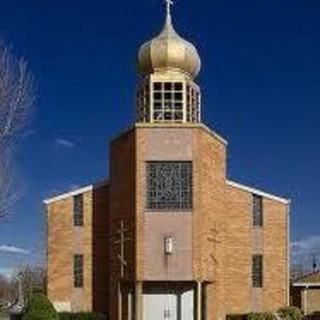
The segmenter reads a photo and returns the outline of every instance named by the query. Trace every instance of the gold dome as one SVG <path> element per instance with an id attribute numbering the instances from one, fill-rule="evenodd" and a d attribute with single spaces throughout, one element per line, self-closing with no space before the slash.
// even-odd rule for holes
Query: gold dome
<path id="1" fill-rule="evenodd" d="M 164 28 L 158 36 L 140 47 L 139 54 L 139 69 L 142 75 L 146 75 L 156 72 L 154 71 L 169 70 L 177 70 L 186 74 L 193 78 L 194 78 L 199 74 L 201 67 L 201 60 L 197 51 L 194 45 L 179 36 L 173 27 L 170 12 L 168 12 Z"/>

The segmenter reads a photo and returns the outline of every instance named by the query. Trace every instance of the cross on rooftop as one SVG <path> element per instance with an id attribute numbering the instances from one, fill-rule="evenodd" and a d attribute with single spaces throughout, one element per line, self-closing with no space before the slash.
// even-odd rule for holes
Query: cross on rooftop
<path id="1" fill-rule="evenodd" d="M 171 7 L 174 3 L 173 0 L 165 0 L 167 9 L 167 15 L 170 16 L 171 14 Z"/>

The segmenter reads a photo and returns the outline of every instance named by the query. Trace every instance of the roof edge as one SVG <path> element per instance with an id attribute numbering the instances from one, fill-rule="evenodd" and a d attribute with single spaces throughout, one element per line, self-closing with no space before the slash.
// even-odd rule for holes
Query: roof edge
<path id="1" fill-rule="evenodd" d="M 67 192 L 59 194 L 59 195 L 49 198 L 43 200 L 44 205 L 48 205 L 58 201 L 64 200 L 70 197 L 74 196 L 87 192 L 92 191 L 93 189 L 105 186 L 109 184 L 109 182 L 108 180 L 101 182 L 100 182 L 83 187 Z"/>
<path id="2" fill-rule="evenodd" d="M 227 180 L 227 184 L 230 186 L 255 194 L 259 195 L 268 199 L 283 203 L 284 204 L 289 205 L 291 202 L 291 200 L 277 196 L 273 194 L 268 193 L 264 191 L 259 190 L 245 185 L 229 180 Z"/>
<path id="3" fill-rule="evenodd" d="M 191 128 L 191 129 L 195 128 L 199 128 L 204 130 L 223 144 L 227 146 L 228 145 L 228 141 L 209 127 L 203 123 L 199 123 L 135 123 L 134 128 L 171 128 L 180 129 Z"/>
<path id="4" fill-rule="evenodd" d="M 299 283 L 293 283 L 293 286 L 296 287 L 310 287 L 317 286 L 317 287 L 319 286 L 320 288 L 320 282 L 305 282 L 301 283 L 297 282 Z"/>

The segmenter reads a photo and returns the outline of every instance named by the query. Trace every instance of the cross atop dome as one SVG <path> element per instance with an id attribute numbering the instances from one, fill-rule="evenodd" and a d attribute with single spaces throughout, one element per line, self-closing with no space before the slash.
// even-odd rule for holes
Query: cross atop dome
<path id="1" fill-rule="evenodd" d="M 163 0 L 166 5 L 166 16 L 164 25 L 162 31 L 156 36 L 142 45 L 139 50 L 138 61 L 139 70 L 142 80 L 137 93 L 137 121 L 148 123 L 201 123 L 201 94 L 199 86 L 194 81 L 200 72 L 201 66 L 201 59 L 195 46 L 190 42 L 181 37 L 175 30 L 172 22 L 171 11 L 175 0 Z"/>
<path id="2" fill-rule="evenodd" d="M 172 22 L 171 13 L 171 8 L 174 3 L 174 0 L 164 0 L 166 5 L 166 10 L 167 12 L 164 26 L 161 32 L 155 37 L 141 46 L 139 52 L 139 70 L 143 76 L 149 75 L 157 71 L 174 70 L 181 72 L 193 79 L 196 78 L 200 71 L 201 65 L 201 59 L 195 46 L 183 38 L 176 32 Z"/>
<path id="3" fill-rule="evenodd" d="M 172 7 L 174 3 L 173 0 L 165 0 L 166 4 L 167 16 L 170 17 L 171 15 L 171 5 Z"/>

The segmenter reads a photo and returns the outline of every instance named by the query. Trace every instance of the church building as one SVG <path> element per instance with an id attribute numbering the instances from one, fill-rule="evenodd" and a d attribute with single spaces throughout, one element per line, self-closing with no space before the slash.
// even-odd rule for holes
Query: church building
<path id="1" fill-rule="evenodd" d="M 178 35 L 174 28 L 171 15 L 171 1 L 167 0 L 167 12 L 164 27 L 159 35 L 141 46 L 138 57 L 139 79 L 136 101 L 137 117 L 131 128 L 114 139 L 110 145 L 110 171 L 108 180 L 98 183 L 45 200 L 47 220 L 47 241 L 48 297 L 59 312 L 74 312 L 91 311 L 106 314 L 110 320 L 222 320 L 229 316 L 247 314 L 251 312 L 273 312 L 289 304 L 289 200 L 239 183 L 229 179 L 227 171 L 227 141 L 204 123 L 201 116 L 201 88 L 197 85 L 196 80 L 201 68 L 201 61 L 196 47 Z"/>

